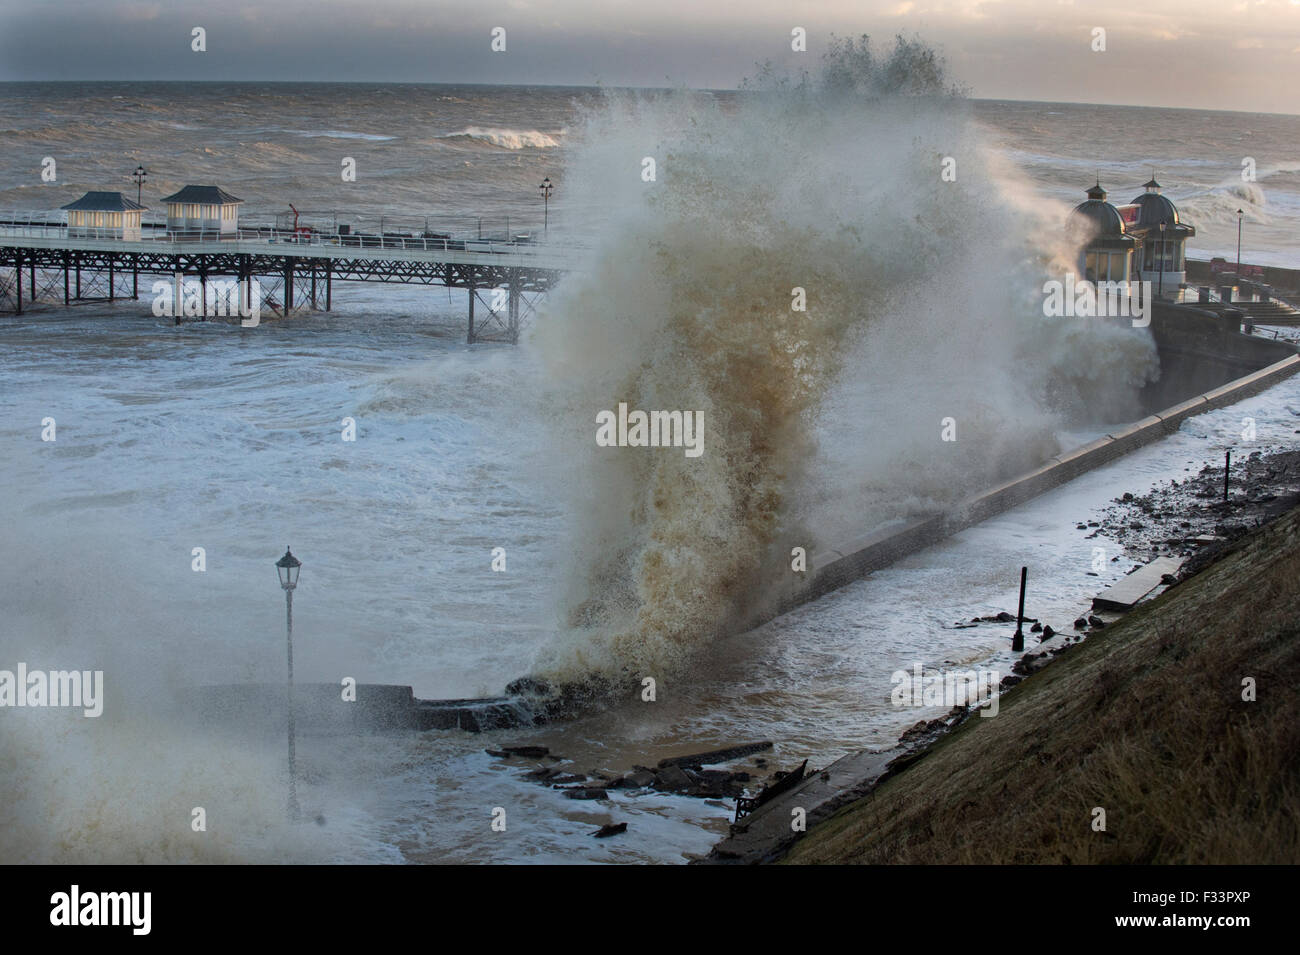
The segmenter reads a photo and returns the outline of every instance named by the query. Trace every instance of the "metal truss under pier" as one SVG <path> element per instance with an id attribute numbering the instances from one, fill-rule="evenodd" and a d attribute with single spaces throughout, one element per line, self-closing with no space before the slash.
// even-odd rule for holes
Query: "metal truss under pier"
<path id="1" fill-rule="evenodd" d="M 262 290 L 263 307 L 280 316 L 304 309 L 331 311 L 335 281 L 414 284 L 463 289 L 468 293 L 467 342 L 517 342 L 521 330 L 536 313 L 537 304 L 570 267 L 566 251 L 507 243 L 482 242 L 475 250 L 438 248 L 433 242 L 398 238 L 376 247 L 357 248 L 325 241 L 242 239 L 219 241 L 135 241 L 0 234 L 0 312 L 20 314 L 34 303 L 70 305 L 140 298 L 141 276 L 146 276 L 145 292 L 147 297 L 157 277 L 197 279 L 205 290 L 209 279 L 245 283 L 255 278 Z"/>

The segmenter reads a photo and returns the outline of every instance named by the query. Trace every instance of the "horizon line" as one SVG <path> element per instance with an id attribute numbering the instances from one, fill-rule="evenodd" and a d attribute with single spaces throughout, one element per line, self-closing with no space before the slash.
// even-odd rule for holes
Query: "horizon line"
<path id="1" fill-rule="evenodd" d="M 757 92 L 743 88 L 621 85 L 613 84 L 527 82 L 513 83 L 485 83 L 456 81 L 372 80 L 360 79 L 344 81 L 302 79 L 169 79 L 165 78 L 131 79 L 0 79 L 0 85 L 68 84 L 105 84 L 232 85 L 427 86 L 468 87 L 507 89 L 546 88 L 551 89 L 600 90 L 667 91 L 685 89 L 693 92 L 742 94 Z M 970 102 L 1017 103 L 1062 106 L 1097 106 L 1120 108 L 1293 117 L 1300 117 L 1300 114 L 1269 110 L 1194 106 L 1176 106 L 1128 103 L 1037 99 L 1016 97 L 962 96 Z"/>

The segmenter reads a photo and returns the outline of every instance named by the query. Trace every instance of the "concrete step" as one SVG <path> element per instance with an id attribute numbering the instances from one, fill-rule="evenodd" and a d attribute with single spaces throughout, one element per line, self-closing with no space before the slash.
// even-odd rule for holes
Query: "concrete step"
<path id="1" fill-rule="evenodd" d="M 1156 559 L 1107 588 L 1093 599 L 1092 605 L 1094 609 L 1101 610 L 1127 611 L 1155 589 L 1161 585 L 1163 576 L 1167 574 L 1175 574 L 1183 562 L 1183 558 L 1161 557 Z"/>

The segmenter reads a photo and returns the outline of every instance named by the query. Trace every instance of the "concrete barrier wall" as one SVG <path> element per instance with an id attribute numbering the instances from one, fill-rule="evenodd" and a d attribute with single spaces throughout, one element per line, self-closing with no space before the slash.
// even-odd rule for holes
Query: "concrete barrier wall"
<path id="1" fill-rule="evenodd" d="M 1012 508 L 1134 450 L 1177 431 L 1186 418 L 1234 403 L 1264 390 L 1300 370 L 1300 355 L 1294 354 L 1263 369 L 1172 406 L 1142 420 L 1118 428 L 1106 436 L 1056 456 L 1042 466 L 963 501 L 943 513 L 920 517 L 812 555 L 808 570 L 762 619 L 768 619 L 815 599 L 977 523 Z"/>

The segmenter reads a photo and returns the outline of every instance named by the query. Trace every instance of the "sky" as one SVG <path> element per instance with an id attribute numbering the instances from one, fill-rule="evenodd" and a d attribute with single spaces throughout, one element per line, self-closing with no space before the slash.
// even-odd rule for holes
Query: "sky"
<path id="1" fill-rule="evenodd" d="M 763 60 L 813 68 L 829 36 L 869 34 L 879 43 L 901 33 L 938 47 L 955 77 L 974 97 L 1300 113 L 1300 0 L 752 0 L 215 0 L 0 0 L 0 80 L 239 80 L 649 86 L 733 88 Z M 806 30 L 807 52 L 793 52 L 791 30 Z M 505 51 L 492 51 L 492 30 L 505 30 Z M 192 50 L 194 28 L 205 31 L 206 51 Z M 1104 50 L 1095 50 L 1097 29 L 1104 30 Z"/>

